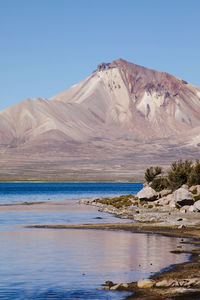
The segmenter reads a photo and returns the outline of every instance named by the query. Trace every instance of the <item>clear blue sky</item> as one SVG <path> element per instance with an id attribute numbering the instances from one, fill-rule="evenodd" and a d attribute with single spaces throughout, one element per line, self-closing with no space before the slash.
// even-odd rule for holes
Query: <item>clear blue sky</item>
<path id="1" fill-rule="evenodd" d="M 129 61 L 151 68 L 167 72 L 184 79 L 200 87 L 200 0 L 83 0 L 0 0 L 0 109 L 10 106 L 28 97 L 42 97 L 47 98 L 52 96 L 90 75 L 98 63 L 103 61 L 108 62 L 118 58 L 123 58 Z"/>

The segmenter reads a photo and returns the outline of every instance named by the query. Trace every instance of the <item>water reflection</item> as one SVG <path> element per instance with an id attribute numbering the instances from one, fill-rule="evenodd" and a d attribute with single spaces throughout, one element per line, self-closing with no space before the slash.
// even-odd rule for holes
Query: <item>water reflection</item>
<path id="1" fill-rule="evenodd" d="M 37 299 L 73 299 L 72 294 L 76 295 L 74 299 L 95 299 L 94 295 L 98 294 L 96 299 L 106 299 L 107 291 L 102 291 L 100 285 L 106 280 L 111 280 L 115 282 L 128 282 L 146 277 L 152 272 L 156 272 L 170 264 L 182 262 L 186 257 L 185 255 L 177 255 L 169 253 L 169 251 L 175 249 L 181 239 L 143 234 L 135 234 L 127 232 L 123 232 L 96 230 L 73 230 L 45 230 L 10 232 L 4 232 L 0 233 L 0 244 L 1 246 L 0 257 L 1 266 L 0 271 L 0 295 L 1 299 L 27 299 L 36 299 L 35 293 L 37 293 Z M 122 294 L 112 292 L 108 299 L 118 299 L 122 298 Z M 53 298 L 48 296 L 49 290 L 54 294 Z M 56 298 L 60 293 L 65 296 L 60 298 Z M 77 294 L 81 293 L 83 298 L 78 298 Z M 96 291 L 96 287 L 100 289 Z"/>
<path id="2" fill-rule="evenodd" d="M 173 263 L 179 263 L 186 259 L 186 255 L 180 255 L 170 254 L 170 250 L 175 250 L 181 239 L 143 234 L 137 234 L 121 231 L 85 230 L 59 230 L 25 229 L 21 225 L 33 224 L 83 223 L 96 222 L 115 222 L 120 220 L 108 214 L 98 212 L 95 207 L 79 206 L 70 201 L 74 197 L 78 198 L 105 195 L 135 193 L 141 188 L 142 184 L 74 184 L 1 184 L 0 186 L 0 203 L 15 203 L 47 200 L 49 202 L 35 205 L 13 206 L 0 206 L 0 299 L 5 300 L 37 299 L 41 300 L 54 299 L 66 299 L 71 300 L 75 299 L 100 300 L 110 299 L 111 300 L 124 299 L 125 293 L 107 291 L 101 290 L 101 284 L 108 280 L 116 282 L 128 282 L 149 276 L 151 272 L 155 272 Z M 95 219 L 102 216 L 104 219 Z M 184 248 L 190 247 L 185 244 Z"/>
<path id="3" fill-rule="evenodd" d="M 15 225 L 19 227 L 20 225 L 41 224 L 53 224 L 76 223 L 101 223 L 110 222 L 108 223 L 117 222 L 127 222 L 127 219 L 117 219 L 113 215 L 105 213 L 99 212 L 96 207 L 81 205 L 75 202 L 68 201 L 67 203 L 61 202 L 60 203 L 52 202 L 39 204 L 27 205 L 4 205 L 0 206 L 0 231 L 15 231 L 16 229 Z"/>

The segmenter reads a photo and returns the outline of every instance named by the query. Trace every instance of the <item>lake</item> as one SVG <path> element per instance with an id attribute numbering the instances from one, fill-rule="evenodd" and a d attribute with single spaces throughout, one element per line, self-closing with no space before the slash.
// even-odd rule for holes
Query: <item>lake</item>
<path id="1" fill-rule="evenodd" d="M 180 255 L 169 253 L 180 245 L 181 239 L 148 234 L 140 234 L 123 231 L 103 230 L 77 230 L 73 229 L 61 230 L 29 229 L 22 226 L 29 224 L 60 224 L 69 223 L 124 222 L 124 220 L 116 218 L 109 214 L 98 212 L 97 208 L 77 204 L 77 199 L 125 194 L 135 194 L 142 188 L 142 184 L 134 183 L 0 183 L 0 243 L 1 247 L 0 256 L 0 299 L 41 299 L 89 299 L 93 300 L 108 299 L 124 299 L 129 293 L 102 290 L 101 286 L 107 279 L 116 282 L 129 282 L 144 278 L 174 263 L 180 263 L 187 259 L 187 254 Z M 36 205 L 27 205 L 31 202 L 43 203 Z M 183 247 L 190 248 L 189 244 Z M 18 205 L 25 202 L 26 205 Z"/>

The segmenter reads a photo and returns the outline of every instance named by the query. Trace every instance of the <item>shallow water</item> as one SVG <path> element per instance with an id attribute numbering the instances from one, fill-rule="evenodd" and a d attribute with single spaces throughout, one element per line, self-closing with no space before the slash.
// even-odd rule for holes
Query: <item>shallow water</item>
<path id="1" fill-rule="evenodd" d="M 128 293 L 105 291 L 101 289 L 101 284 L 108 280 L 115 282 L 130 282 L 146 277 L 173 263 L 183 262 L 188 256 L 172 254 L 168 251 L 176 249 L 181 239 L 145 234 L 135 234 L 123 231 L 101 230 L 78 230 L 26 229 L 21 225 L 32 224 L 86 222 L 112 222 L 120 220 L 108 214 L 98 212 L 94 207 L 76 205 L 74 201 L 70 201 L 73 197 L 80 198 L 84 195 L 93 195 L 98 188 L 98 183 L 95 187 L 90 184 L 85 187 L 83 192 L 78 193 L 73 191 L 70 199 L 70 190 L 59 192 L 61 185 L 41 184 L 35 186 L 28 184 L 13 184 L 1 184 L 1 190 L 0 194 L 1 202 L 12 203 L 37 200 L 35 201 L 48 200 L 49 205 L 45 204 L 35 207 L 31 205 L 13 207 L 8 205 L 4 210 L 0 210 L 0 299 L 71 299 L 123 299 Z M 123 193 L 118 189 L 117 184 L 112 184 L 110 190 L 101 184 L 97 195 L 117 193 Z M 126 184 L 126 193 L 130 193 L 137 186 Z M 52 204 L 49 199 L 53 199 L 57 205 Z M 100 216 L 104 219 L 95 219 Z M 82 188 L 76 184 L 79 190 Z M 60 205 L 58 201 L 63 201 Z"/>

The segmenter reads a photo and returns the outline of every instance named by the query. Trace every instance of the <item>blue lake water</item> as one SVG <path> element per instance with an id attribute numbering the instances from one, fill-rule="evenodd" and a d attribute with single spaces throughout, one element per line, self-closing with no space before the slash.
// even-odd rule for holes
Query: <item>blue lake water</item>
<path id="1" fill-rule="evenodd" d="M 107 196 L 127 194 L 135 194 L 142 188 L 143 184 L 141 183 L 0 183 L 0 203 L 9 203 L 29 201 L 49 201 L 47 200 L 56 201 L 69 200 L 76 199 Z"/>
<path id="2" fill-rule="evenodd" d="M 180 243 L 180 239 L 147 234 L 136 234 L 122 231 L 102 230 L 79 230 L 27 229 L 22 225 L 33 224 L 51 224 L 105 222 L 124 222 L 124 220 L 118 219 L 109 214 L 98 212 L 96 208 L 77 204 L 77 199 L 113 195 L 136 193 L 142 188 L 142 184 L 126 183 L 0 183 L 0 190 L 0 299 L 37 299 L 41 300 L 52 299 L 89 299 L 93 300 L 108 299 L 123 299 L 129 294 L 120 292 L 102 291 L 101 284 L 108 280 L 115 282 L 131 282 L 146 277 L 173 263 L 183 262 L 188 256 L 171 254 L 169 250 L 175 250 Z M 26 202 L 44 202 L 43 204 L 27 205 L 12 205 Z"/>

